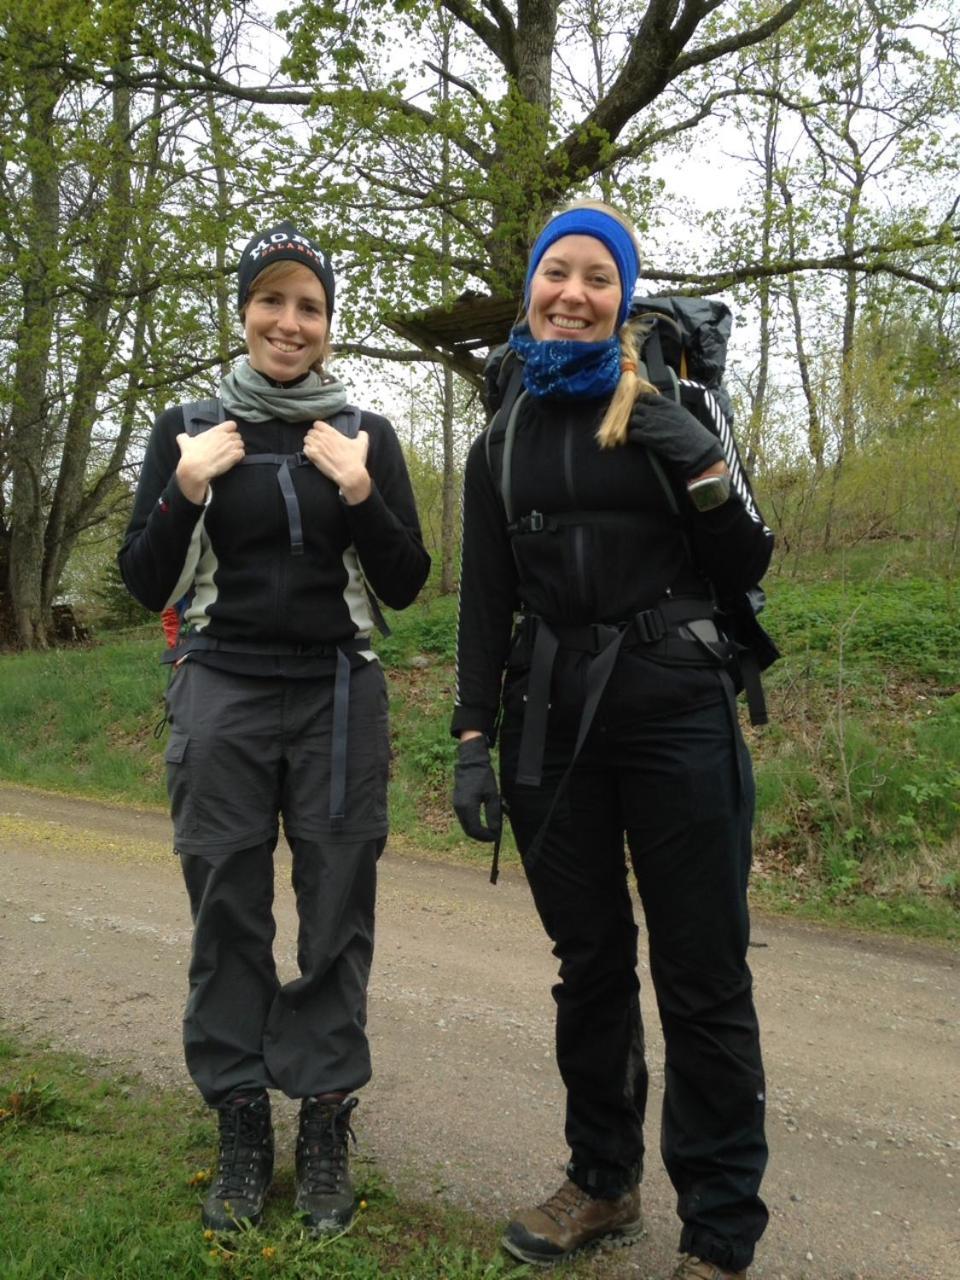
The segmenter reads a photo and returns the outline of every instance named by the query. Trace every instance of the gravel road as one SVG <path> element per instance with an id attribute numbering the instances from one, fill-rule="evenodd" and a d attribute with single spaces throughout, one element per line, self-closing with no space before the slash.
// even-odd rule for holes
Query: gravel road
<path id="1" fill-rule="evenodd" d="M 808 927 L 757 917 L 751 956 L 763 1032 L 768 1085 L 771 1162 L 764 1190 L 772 1214 L 750 1280 L 953 1280 L 960 1272 L 960 958 L 955 951 Z M 521 877 L 508 874 L 493 888 L 482 871 L 388 853 L 381 864 L 377 951 L 371 988 L 370 1027 L 376 1073 L 357 1112 L 360 1143 L 401 1189 L 499 1218 L 557 1186 L 564 1161 L 561 1093 L 553 1061 L 551 986 L 556 970 Z M 165 816 L 0 786 L 0 1016 L 18 1034 L 97 1057 L 173 1088 L 190 1088 L 181 1060 L 179 1025 L 190 933 L 187 908 Z M 645 962 L 642 970 L 652 1081 L 645 1205 L 649 1231 L 641 1245 L 597 1260 L 597 1277 L 658 1280 L 669 1273 L 677 1238 L 672 1193 L 656 1157 L 662 1051 Z M 279 856 L 278 955 L 283 976 L 294 973 L 294 915 L 285 852 Z"/>

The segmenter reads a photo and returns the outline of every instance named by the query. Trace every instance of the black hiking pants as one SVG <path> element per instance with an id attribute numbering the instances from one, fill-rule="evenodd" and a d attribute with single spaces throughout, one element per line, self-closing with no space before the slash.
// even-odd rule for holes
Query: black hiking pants
<path id="1" fill-rule="evenodd" d="M 647 926 L 651 972 L 665 1041 L 665 1083 L 661 1132 L 661 1155 L 676 1192 L 682 1227 L 680 1248 L 731 1270 L 747 1267 L 769 1215 L 758 1193 L 768 1153 L 764 1134 L 764 1079 L 747 953 L 749 928 L 746 893 L 750 862 L 753 788 L 750 760 L 718 673 L 712 672 L 716 701 L 650 717 L 648 705 L 638 705 L 629 671 L 642 657 L 621 654 L 592 727 L 538 850 L 523 859 L 537 909 L 561 966 L 555 988 L 557 1061 L 567 1091 L 566 1136 L 571 1152 L 569 1176 L 589 1193 L 614 1196 L 638 1182 L 644 1161 L 643 1125 L 648 1086 L 636 967 L 638 934 L 627 884 L 626 840 Z M 541 788 L 515 784 L 525 676 L 508 676 L 501 741 L 503 792 L 519 848 L 526 856 L 572 755 L 582 693 L 583 656 L 560 653 L 555 677 Z"/>

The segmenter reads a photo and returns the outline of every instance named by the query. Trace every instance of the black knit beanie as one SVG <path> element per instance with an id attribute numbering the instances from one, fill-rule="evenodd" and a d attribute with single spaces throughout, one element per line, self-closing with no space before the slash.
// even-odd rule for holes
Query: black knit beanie
<path id="1" fill-rule="evenodd" d="M 297 262 L 309 268 L 318 278 L 324 289 L 328 320 L 333 315 L 335 284 L 333 270 L 329 257 L 319 245 L 297 230 L 292 223 L 285 221 L 254 235 L 244 248 L 238 270 L 238 309 L 242 311 L 255 278 L 264 268 L 277 261 L 286 260 Z"/>

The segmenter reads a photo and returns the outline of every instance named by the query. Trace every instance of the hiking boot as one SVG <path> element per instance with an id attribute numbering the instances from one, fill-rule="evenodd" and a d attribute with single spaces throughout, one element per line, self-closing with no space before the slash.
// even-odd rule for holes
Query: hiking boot
<path id="1" fill-rule="evenodd" d="M 518 1214 L 508 1225 L 501 1241 L 507 1252 L 523 1262 L 547 1266 L 568 1257 L 589 1245 L 600 1244 L 611 1248 L 635 1243 L 642 1234 L 640 1191 L 638 1185 L 617 1198 L 594 1198 L 568 1179 L 558 1190 L 541 1205 Z"/>
<path id="2" fill-rule="evenodd" d="M 219 1163 L 217 1177 L 202 1206 L 202 1220 L 204 1227 L 218 1232 L 236 1231 L 259 1222 L 273 1171 L 274 1149 L 269 1096 L 265 1091 L 254 1094 L 237 1094 L 217 1108 L 219 1127 Z"/>
<path id="3" fill-rule="evenodd" d="M 356 1211 L 356 1197 L 348 1171 L 348 1137 L 356 1141 L 349 1117 L 359 1101 L 355 1097 L 341 1101 L 325 1101 L 315 1098 L 305 1098 L 301 1104 L 296 1153 L 296 1188 L 295 1211 L 305 1216 L 308 1229 L 316 1235 L 336 1234 L 350 1226 Z"/>
<path id="4" fill-rule="evenodd" d="M 747 1269 L 734 1272 L 722 1268 L 715 1264 L 684 1253 L 669 1280 L 747 1280 Z"/>

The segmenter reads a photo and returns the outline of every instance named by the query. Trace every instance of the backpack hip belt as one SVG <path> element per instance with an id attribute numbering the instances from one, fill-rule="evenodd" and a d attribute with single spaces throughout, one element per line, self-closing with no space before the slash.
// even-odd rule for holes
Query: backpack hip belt
<path id="1" fill-rule="evenodd" d="M 516 780 L 520 785 L 541 786 L 552 673 L 558 649 L 562 648 L 590 654 L 586 690 L 574 752 L 557 794 L 578 757 L 621 649 L 651 646 L 668 639 L 690 645 L 690 654 L 699 664 L 723 666 L 727 658 L 725 641 L 714 620 L 714 602 L 706 597 L 666 597 L 653 608 L 639 612 L 626 622 L 615 624 L 558 625 L 532 615 L 525 615 L 520 626 L 532 644 L 529 681 L 524 711 Z"/>

